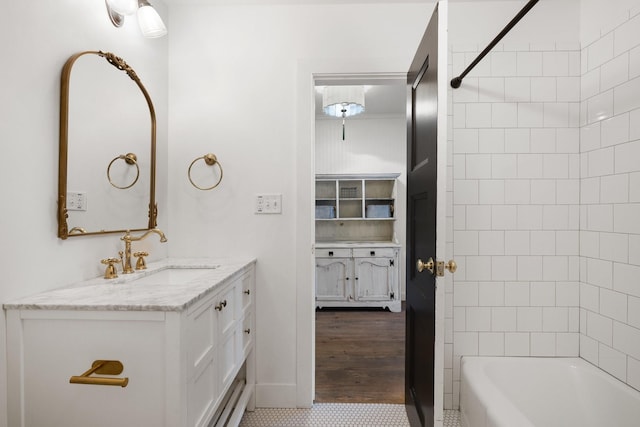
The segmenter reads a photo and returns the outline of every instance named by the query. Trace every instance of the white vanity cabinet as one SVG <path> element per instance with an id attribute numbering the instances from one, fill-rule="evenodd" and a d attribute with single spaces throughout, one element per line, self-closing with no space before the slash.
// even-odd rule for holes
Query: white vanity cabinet
<path id="1" fill-rule="evenodd" d="M 334 245 L 336 246 L 323 245 L 316 248 L 316 306 L 320 308 L 325 307 L 376 307 L 389 308 L 390 311 L 397 312 L 401 311 L 401 300 L 398 288 L 399 284 L 399 268 L 398 264 L 399 246 L 395 245 L 384 246 L 380 245 L 372 246 L 353 244 Z"/>
<path id="2" fill-rule="evenodd" d="M 246 406 L 252 409 L 255 379 L 254 328 L 254 303 L 255 285 L 254 262 L 248 262 L 238 269 L 219 271 L 210 288 L 201 286 L 187 304 L 180 303 L 164 306 L 162 302 L 146 305 L 118 306 L 99 304 L 82 305 L 80 297 L 75 308 L 72 301 L 65 305 L 24 301 L 5 305 L 7 324 L 9 425 L 31 427 L 143 427 L 205 427 L 221 412 L 225 397 L 239 384 L 245 384 L 235 405 L 241 410 L 232 414 L 229 425 L 237 425 Z M 92 374 L 88 377 L 129 378 L 126 387 L 70 383 L 70 376 L 81 376 L 98 360 L 118 360 L 124 368 L 120 375 Z M 130 300 L 138 289 L 133 285 L 111 285 L 111 292 Z M 105 298 L 115 298 L 105 290 Z M 139 287 L 141 293 L 151 289 Z"/>

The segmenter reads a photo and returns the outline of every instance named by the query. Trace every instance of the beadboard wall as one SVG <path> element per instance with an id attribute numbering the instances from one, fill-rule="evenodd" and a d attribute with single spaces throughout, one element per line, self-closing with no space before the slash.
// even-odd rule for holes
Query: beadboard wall
<path id="1" fill-rule="evenodd" d="M 342 140 L 342 119 L 319 116 L 316 120 L 315 129 L 315 174 L 348 174 L 383 173 L 400 173 L 397 182 L 395 212 L 396 241 L 401 244 L 400 265 L 405 266 L 405 248 L 406 222 L 405 218 L 406 194 L 406 119 L 404 115 L 367 116 L 347 118 L 345 128 L 345 141 Z M 404 268 L 401 268 L 401 292 L 404 300 L 405 291 Z"/>

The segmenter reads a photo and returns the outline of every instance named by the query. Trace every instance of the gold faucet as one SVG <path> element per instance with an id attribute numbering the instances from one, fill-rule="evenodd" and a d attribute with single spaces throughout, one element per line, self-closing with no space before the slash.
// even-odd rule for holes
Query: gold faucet
<path id="1" fill-rule="evenodd" d="M 125 242 L 125 252 L 120 251 L 119 253 L 121 260 L 124 274 L 129 274 L 134 272 L 131 263 L 132 252 L 131 245 L 131 241 L 139 241 L 145 239 L 149 234 L 154 233 L 160 236 L 160 242 L 167 242 L 167 239 L 164 233 L 160 229 L 154 228 L 147 231 L 143 234 L 141 236 L 135 237 L 131 235 L 129 230 L 127 230 L 126 234 L 120 239 Z"/>

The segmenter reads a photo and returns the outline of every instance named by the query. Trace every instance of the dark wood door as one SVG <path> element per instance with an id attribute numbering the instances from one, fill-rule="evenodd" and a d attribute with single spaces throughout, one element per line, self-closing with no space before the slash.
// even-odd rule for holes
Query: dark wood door
<path id="1" fill-rule="evenodd" d="M 420 273 L 417 264 L 419 260 L 424 264 L 436 257 L 436 216 L 437 140 L 438 86 L 437 81 L 438 11 L 436 7 L 408 73 L 408 119 L 407 222 L 406 345 L 405 360 L 405 402 L 411 427 L 434 426 L 434 358 L 435 336 L 435 275 L 422 265 Z"/>

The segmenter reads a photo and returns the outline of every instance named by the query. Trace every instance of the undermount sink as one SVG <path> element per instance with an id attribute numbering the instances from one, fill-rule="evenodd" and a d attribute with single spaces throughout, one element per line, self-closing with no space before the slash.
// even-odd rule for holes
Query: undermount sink
<path id="1" fill-rule="evenodd" d="M 137 284 L 154 284 L 163 285 L 184 284 L 199 278 L 210 273 L 214 269 L 218 266 L 212 266 L 214 267 L 202 268 L 166 268 L 137 279 L 132 280 L 130 283 Z"/>

